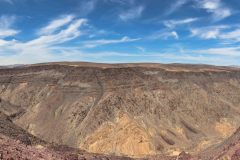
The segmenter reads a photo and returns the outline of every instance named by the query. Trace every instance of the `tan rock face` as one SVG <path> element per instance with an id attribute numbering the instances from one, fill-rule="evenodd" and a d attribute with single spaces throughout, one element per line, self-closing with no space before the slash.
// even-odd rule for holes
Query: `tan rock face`
<path id="1" fill-rule="evenodd" d="M 215 128 L 218 133 L 219 131 L 220 136 L 221 134 L 223 138 L 229 137 L 235 132 L 237 128 L 235 127 L 238 125 L 234 125 L 227 121 L 229 120 L 225 119 L 221 119 L 219 123 L 218 121 L 216 124 L 216 127 Z"/>
<path id="2" fill-rule="evenodd" d="M 0 69 L 0 110 L 11 117 L 15 123 L 36 136 L 49 142 L 55 142 L 73 147 L 85 149 L 90 152 L 132 156 L 133 157 L 141 157 L 158 154 L 175 155 L 183 151 L 197 153 L 207 148 L 223 141 L 231 135 L 240 126 L 240 70 L 232 68 L 207 66 L 198 66 L 143 64 L 109 65 L 91 64 L 76 64 L 72 65 L 64 64 L 49 64 L 10 69 Z"/>
<path id="3" fill-rule="evenodd" d="M 88 137 L 87 137 L 86 141 L 79 147 L 91 152 L 96 153 L 107 153 L 109 154 L 114 153 L 118 153 L 121 155 L 125 155 L 139 157 L 143 157 L 147 155 L 157 154 L 156 153 L 156 151 L 155 151 L 150 138 L 144 128 L 143 128 L 132 119 L 125 113 L 121 112 L 117 114 L 115 122 L 103 124 L 98 130 Z"/>

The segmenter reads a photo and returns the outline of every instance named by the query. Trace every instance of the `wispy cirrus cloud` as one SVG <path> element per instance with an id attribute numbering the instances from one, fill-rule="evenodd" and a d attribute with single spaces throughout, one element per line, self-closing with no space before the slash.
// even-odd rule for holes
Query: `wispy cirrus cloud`
<path id="1" fill-rule="evenodd" d="M 240 28 L 238 28 L 236 29 L 228 32 L 222 33 L 218 36 L 222 39 L 227 39 L 235 41 L 240 42 Z"/>
<path id="2" fill-rule="evenodd" d="M 220 65 L 231 64 L 239 64 L 240 52 L 239 47 L 235 47 L 240 41 L 240 30 L 239 26 L 233 26 L 233 24 L 225 25 L 218 25 L 198 28 L 195 23 L 206 26 L 203 18 L 206 14 L 214 19 L 210 25 L 223 23 L 219 21 L 227 17 L 227 12 L 220 16 L 215 13 L 221 9 L 229 9 L 232 15 L 232 11 L 220 0 L 199 1 L 195 0 L 181 0 L 175 1 L 167 14 L 171 19 L 163 21 L 161 17 L 152 21 L 151 26 L 146 29 L 140 24 L 131 24 L 131 28 L 134 25 L 137 29 L 133 31 L 127 25 L 130 20 L 148 18 L 151 14 L 148 2 L 140 3 L 144 1 L 130 0 L 103 0 L 103 2 L 108 2 L 97 6 L 101 12 L 96 18 L 92 18 L 95 14 L 89 15 L 89 21 L 85 18 L 80 18 L 88 15 L 95 11 L 96 3 L 101 2 L 98 0 L 83 0 L 80 8 L 78 3 L 75 4 L 79 12 L 72 14 L 57 16 L 45 25 L 37 29 L 35 27 L 35 32 L 25 37 L 21 34 L 15 37 L 19 31 L 17 27 L 22 27 L 23 31 L 28 29 L 25 23 L 14 26 L 16 19 L 14 16 L 5 16 L 0 23 L 0 64 L 36 63 L 38 62 L 82 60 L 92 61 L 111 62 L 117 61 L 122 62 L 130 61 L 171 62 L 222 64 Z M 103 14 L 104 16 L 112 12 L 116 19 L 123 21 L 123 28 L 119 29 L 113 25 L 109 27 L 97 22 L 103 11 L 100 5 L 105 5 L 115 7 L 116 11 L 111 10 Z M 182 26 L 186 27 L 187 31 L 190 28 L 191 35 L 188 40 L 194 39 L 193 45 L 194 49 L 184 49 L 185 40 L 186 30 Z M 215 39 L 219 41 L 212 41 L 203 48 L 198 44 L 209 39 Z M 120 47 L 127 47 L 130 52 L 118 52 L 117 46 L 121 44 L 125 44 Z M 179 9 L 182 8 L 192 10 L 193 14 L 187 16 Z M 236 42 L 234 44 L 213 48 L 219 46 L 219 42 Z M 90 25 L 91 21 L 97 26 L 104 26 L 103 31 Z M 157 22 L 163 22 L 164 26 L 152 26 Z M 128 35 L 140 35 L 145 39 L 135 38 Z M 113 20 L 106 16 L 106 20 L 113 24 L 116 20 Z M 195 7 L 193 11 L 192 4 L 196 4 L 197 8 L 201 8 L 199 13 Z M 40 24 L 46 20 L 44 16 Z M 178 17 L 187 17 L 179 20 Z M 173 46 L 178 43 L 180 47 Z M 12 1 L 17 4 L 17 0 Z M 159 15 L 163 15 L 160 11 Z M 176 13 L 180 15 L 172 15 Z M 153 33 L 148 37 L 149 33 Z M 197 49 L 198 45 L 201 49 Z M 143 41 L 147 43 L 140 43 Z M 173 47 L 167 48 L 171 45 Z M 194 18 L 195 16 L 200 18 Z M 136 32 L 143 31 L 140 33 Z M 95 49 L 92 48 L 99 47 Z"/>
<path id="3" fill-rule="evenodd" d="M 154 33 L 151 35 L 147 37 L 147 39 L 154 40 L 160 39 L 165 40 L 170 39 L 168 38 L 172 38 L 178 40 L 179 38 L 179 36 L 177 32 L 176 31 L 162 30 L 164 31 L 159 31 Z"/>
<path id="4" fill-rule="evenodd" d="M 169 28 L 175 28 L 176 26 L 188 24 L 192 23 L 199 20 L 199 18 L 185 18 L 187 19 L 175 20 L 167 20 L 163 22 L 164 25 Z"/>
<path id="5" fill-rule="evenodd" d="M 68 25 L 66 29 L 63 29 L 58 32 L 59 33 L 45 35 L 38 37 L 38 38 L 28 42 L 27 44 L 30 45 L 47 45 L 60 44 L 64 42 L 69 41 L 78 37 L 83 33 L 79 30 L 80 27 L 84 25 L 87 21 L 86 19 L 77 19 L 75 20 L 74 20 Z"/>
<path id="6" fill-rule="evenodd" d="M 84 43 L 84 47 L 89 48 L 93 48 L 99 46 L 111 44 L 115 44 L 122 43 L 132 42 L 140 40 L 140 38 L 130 38 L 126 36 L 124 37 L 123 37 L 120 39 L 103 39 L 97 40 L 85 41 Z"/>
<path id="7" fill-rule="evenodd" d="M 60 18 L 55 19 L 52 21 L 46 26 L 40 29 L 38 32 L 39 35 L 45 35 L 50 34 L 58 30 L 63 26 L 67 25 L 68 24 L 75 18 L 74 15 L 63 15 L 59 17 Z"/>
<path id="8" fill-rule="evenodd" d="M 75 60 L 72 56 L 85 57 L 81 49 L 83 47 L 95 47 L 103 45 L 122 43 L 133 42 L 141 39 L 135 38 L 124 37 L 120 39 L 104 39 L 88 41 L 83 41 L 83 45 L 79 48 L 74 48 L 66 46 L 62 47 L 61 46 L 66 43 L 64 42 L 68 42 L 79 37 L 85 33 L 85 27 L 89 27 L 89 25 L 84 25 L 87 23 L 87 19 L 79 18 L 69 18 L 72 20 L 65 20 L 63 24 L 62 19 L 57 18 L 48 23 L 45 27 L 39 29 L 38 33 L 44 28 L 48 28 L 47 31 L 41 34 L 36 38 L 26 41 L 18 41 L 13 39 L 9 40 L 5 40 L 0 38 L 0 65 L 7 64 L 19 64 L 26 63 L 24 64 L 43 62 L 57 61 L 70 60 Z M 70 17 L 70 15 L 66 15 L 65 17 Z M 88 56 L 91 57 L 91 54 Z M 53 26 L 55 27 L 48 27 Z"/>
<path id="9" fill-rule="evenodd" d="M 240 57 L 240 47 L 223 47 L 219 48 L 213 48 L 203 49 L 190 51 L 193 53 L 201 54 L 216 55 L 224 56 L 235 57 Z"/>
<path id="10" fill-rule="evenodd" d="M 198 8 L 205 9 L 208 13 L 212 14 L 212 19 L 215 21 L 219 21 L 228 17 L 232 15 L 233 14 L 232 10 L 225 5 L 221 0 L 204 0 L 198 1 L 200 0 L 195 0 L 196 4 L 197 9 Z"/>
<path id="11" fill-rule="evenodd" d="M 214 39 L 218 38 L 221 31 L 225 29 L 228 29 L 229 27 L 230 26 L 223 25 L 219 25 L 217 26 L 211 26 L 199 28 L 194 28 L 190 29 L 191 35 L 193 37 L 198 37 L 202 39 Z"/>
<path id="12" fill-rule="evenodd" d="M 211 14 L 213 20 L 215 21 L 219 21 L 228 17 L 232 15 L 233 14 L 233 10 L 227 6 L 226 5 L 226 4 L 221 1 L 223 0 L 176 0 L 168 9 L 165 13 L 165 15 L 170 15 L 177 11 L 185 5 L 189 3 L 189 2 L 193 2 L 195 7 L 196 8 L 203 9 L 207 12 Z"/>
<path id="13" fill-rule="evenodd" d="M 184 5 L 190 1 L 191 0 L 175 0 L 167 10 L 165 13 L 166 17 L 168 15 L 170 15 L 178 10 Z"/>
<path id="14" fill-rule="evenodd" d="M 194 28 L 190 29 L 191 35 L 193 37 L 198 37 L 202 39 L 218 39 L 223 41 L 240 42 L 240 27 L 238 26 L 237 26 L 219 25 L 217 26 L 213 26 L 198 28 Z"/>
<path id="15" fill-rule="evenodd" d="M 0 28 L 0 38 L 3 38 L 13 36 L 19 33 L 19 31 L 18 30 L 10 29 L 5 28 L 4 30 L 4 28 Z"/>
<path id="16" fill-rule="evenodd" d="M 64 23 L 56 23 L 59 19 L 51 21 L 45 28 L 48 28 L 49 26 L 53 26 L 55 27 L 50 27 L 51 32 L 47 32 L 34 39 L 26 41 L 18 41 L 13 39 L 11 40 L 5 40 L 0 38 L 0 63 L 5 64 L 10 63 L 14 64 L 14 63 L 18 64 L 19 63 L 33 63 L 46 61 L 50 61 L 57 58 L 61 59 L 61 55 L 57 55 L 60 51 L 53 49 L 54 46 L 70 41 L 82 35 L 83 33 L 84 32 L 80 29 L 87 23 L 87 20 L 85 19 L 80 18 L 76 18 Z M 42 28 L 38 29 L 42 31 Z M 57 24 L 58 25 L 53 25 L 53 24 Z M 68 17 L 70 16 L 65 16 Z M 61 27 L 64 26 L 63 28 Z"/>
<path id="17" fill-rule="evenodd" d="M 98 58 L 94 60 L 100 60 L 100 62 L 108 62 L 113 63 L 126 62 L 124 63 L 131 62 L 139 62 L 139 58 L 141 61 L 143 57 L 144 59 L 145 60 L 140 62 L 157 62 L 155 63 L 163 62 L 167 63 L 165 62 L 185 63 L 207 64 L 220 65 L 229 65 L 236 64 L 238 63 L 238 59 L 240 56 L 240 48 L 238 47 L 223 47 L 222 48 L 218 48 L 196 49 L 182 49 L 182 51 L 176 50 L 168 51 L 150 52 L 146 53 L 144 52 L 140 53 L 118 52 L 109 52 L 103 51 L 91 53 L 89 52 L 82 52 L 77 49 L 61 49 L 62 53 L 63 54 L 72 55 L 70 56 L 74 57 L 74 55 L 81 55 L 82 58 Z M 108 57 L 116 57 L 117 60 L 113 60 Z M 128 59 L 128 61 L 122 61 L 122 59 Z"/>
<path id="18" fill-rule="evenodd" d="M 3 38 L 13 36 L 19 33 L 21 31 L 12 28 L 13 25 L 16 19 L 16 17 L 14 16 L 10 16 L 4 15 L 0 17 L 0 38 Z"/>
<path id="19" fill-rule="evenodd" d="M 119 15 L 119 18 L 123 21 L 127 21 L 135 19 L 141 17 L 142 14 L 144 10 L 144 6 L 133 6 L 135 7 L 131 7 L 130 9 L 122 11 Z"/>

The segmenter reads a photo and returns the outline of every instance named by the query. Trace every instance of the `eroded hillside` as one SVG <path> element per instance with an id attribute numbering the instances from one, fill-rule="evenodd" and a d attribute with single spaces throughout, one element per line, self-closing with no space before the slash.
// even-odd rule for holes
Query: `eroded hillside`
<path id="1" fill-rule="evenodd" d="M 176 155 L 184 151 L 194 154 L 200 153 L 206 149 L 222 142 L 231 136 L 240 126 L 240 70 L 235 68 L 193 65 L 129 64 L 121 64 L 117 65 L 78 63 L 53 63 L 0 69 L 0 110 L 10 117 L 14 123 L 26 130 L 33 135 L 47 141 L 82 149 L 89 152 L 119 155 L 126 155 L 132 157 L 142 157 L 159 154 Z"/>

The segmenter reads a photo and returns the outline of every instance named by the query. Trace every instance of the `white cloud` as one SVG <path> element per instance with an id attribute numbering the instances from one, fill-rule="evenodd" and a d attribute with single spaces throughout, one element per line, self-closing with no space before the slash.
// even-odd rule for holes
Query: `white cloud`
<path id="1" fill-rule="evenodd" d="M 0 51 L 7 47 L 10 46 L 14 45 L 16 42 L 16 40 L 11 40 L 7 41 L 7 40 L 0 39 Z M 0 52 L 0 53 L 1 53 L 2 52 Z"/>
<path id="2" fill-rule="evenodd" d="M 228 39 L 240 42 L 240 28 L 236 29 L 232 31 L 226 33 L 222 33 L 219 37 L 222 39 Z"/>
<path id="3" fill-rule="evenodd" d="M 12 29 L 1 29 L 0 27 L 0 38 L 3 38 L 13 36 L 19 33 L 19 31 Z"/>
<path id="4" fill-rule="evenodd" d="M 202 64 L 225 65 L 237 65 L 239 64 L 238 57 L 240 57 L 239 47 L 234 47 L 230 48 L 213 48 L 207 49 L 183 50 L 180 52 L 177 50 L 157 52 L 148 52 L 146 55 L 144 52 L 142 53 L 116 52 L 93 52 L 95 53 L 83 52 L 82 51 L 76 48 L 70 49 L 60 49 L 63 55 L 70 55 L 72 58 L 75 55 L 79 56 L 84 59 L 85 57 L 88 61 L 89 59 L 93 59 L 96 61 L 114 63 L 125 62 L 123 63 L 132 62 L 143 62 L 142 60 L 144 59 L 144 62 L 152 62 L 161 63 L 161 62 L 168 63 L 174 62 L 179 63 L 189 63 Z M 108 57 L 114 57 L 119 57 L 114 61 L 110 58 Z M 123 57 L 124 61 L 121 61 Z M 125 61 L 127 57 L 128 61 Z M 226 54 L 229 53 L 231 54 Z M 76 59 L 71 59 L 74 60 Z"/>
<path id="5" fill-rule="evenodd" d="M 32 45 L 50 45 L 59 44 L 76 38 L 81 35 L 82 32 L 78 29 L 85 24 L 87 20 L 85 19 L 78 19 L 73 21 L 68 25 L 66 29 L 63 29 L 58 32 L 58 33 L 46 35 L 41 36 L 36 39 L 33 40 L 26 43 L 26 44 L 31 46 Z"/>
<path id="6" fill-rule="evenodd" d="M 3 38 L 13 36 L 19 33 L 20 31 L 13 29 L 12 30 L 12 25 L 13 25 L 16 19 L 16 17 L 14 16 L 8 16 L 4 15 L 0 17 L 0 38 Z"/>
<path id="7" fill-rule="evenodd" d="M 203 8 L 212 10 L 217 9 L 220 7 L 220 0 L 202 0 L 204 1 L 200 2 Z"/>
<path id="8" fill-rule="evenodd" d="M 175 38 L 175 39 L 179 39 L 178 33 L 176 31 L 172 31 L 170 35 L 168 36 L 172 37 L 171 36 Z"/>
<path id="9" fill-rule="evenodd" d="M 137 6 L 135 7 L 128 9 L 130 10 L 125 10 L 121 13 L 120 13 L 119 17 L 122 21 L 126 21 L 134 19 L 141 17 L 143 10 L 144 12 L 144 7 L 142 6 Z"/>
<path id="10" fill-rule="evenodd" d="M 186 18 L 188 19 L 176 20 L 167 20 L 163 22 L 164 25 L 169 28 L 174 28 L 179 25 L 189 24 L 190 23 L 194 22 L 198 20 L 198 18 Z"/>
<path id="11" fill-rule="evenodd" d="M 0 38 L 0 65 L 15 64 L 24 64 L 44 62 L 71 60 L 76 60 L 76 58 L 86 57 L 84 53 L 82 52 L 80 48 L 75 48 L 67 46 L 63 47 L 59 47 L 59 43 L 64 43 L 74 39 L 80 36 L 86 32 L 83 27 L 87 20 L 85 19 L 73 19 L 73 20 L 57 29 L 53 32 L 46 35 L 41 35 L 34 39 L 27 41 L 18 41 L 13 39 L 11 40 L 5 40 Z M 132 42 L 140 39 L 133 39 L 128 37 L 124 37 L 120 39 L 104 40 L 105 39 L 86 42 L 83 43 L 87 46 L 92 47 L 102 45 L 119 43 Z M 110 55 L 109 53 L 105 55 Z"/>
<path id="12" fill-rule="evenodd" d="M 223 47 L 221 48 L 212 48 L 200 50 L 190 51 L 193 53 L 203 54 L 216 55 L 224 56 L 235 57 L 240 57 L 240 47 Z"/>
<path id="13" fill-rule="evenodd" d="M 165 15 L 169 15 L 175 12 L 188 2 L 190 1 L 188 0 L 174 0 L 176 1 L 172 3 L 172 4 L 165 13 Z"/>
<path id="14" fill-rule="evenodd" d="M 64 57 L 61 57 L 60 52 L 59 50 L 52 49 L 52 47 L 58 44 L 66 42 L 76 38 L 83 34 L 83 31 L 79 29 L 85 24 L 87 20 L 85 19 L 74 19 L 70 22 L 64 25 L 64 29 L 58 29 L 54 32 L 47 35 L 43 35 L 35 39 L 30 40 L 25 42 L 21 41 L 11 40 L 5 40 L 0 38 L 0 64 L 9 64 L 30 63 L 34 63 L 48 61 L 52 61 L 57 59 L 62 60 L 64 60 Z"/>
<path id="15" fill-rule="evenodd" d="M 197 7 L 200 8 L 205 9 L 207 12 L 212 14 L 212 16 L 213 20 L 218 21 L 228 17 L 232 15 L 232 13 L 231 9 L 227 7 L 223 4 L 221 0 L 204 0 L 198 1 L 200 0 L 195 0 L 197 4 Z"/>
<path id="16" fill-rule="evenodd" d="M 165 40 L 171 38 L 173 38 L 177 40 L 179 39 L 179 36 L 177 32 L 175 31 L 159 31 L 161 32 L 156 32 L 148 37 L 146 38 L 153 40 L 160 39 L 164 39 Z"/>
<path id="17" fill-rule="evenodd" d="M 191 29 L 191 36 L 197 36 L 201 38 L 202 39 L 217 39 L 220 33 L 220 29 L 216 28 L 217 29 L 211 28 L 213 29 Z"/>
<path id="18" fill-rule="evenodd" d="M 10 54 L 6 56 L 0 54 L 0 63 L 1 65 L 16 64 L 29 64 L 42 62 L 61 61 L 74 61 L 85 60 L 89 61 L 90 59 L 96 62 L 112 62 L 110 63 L 118 62 L 142 62 L 144 57 L 144 62 L 155 62 L 159 63 L 162 62 L 167 63 L 171 62 L 182 63 L 195 63 L 221 65 L 239 65 L 240 47 L 224 48 L 217 48 L 188 50 L 184 50 L 181 52 L 176 51 L 166 52 L 150 52 L 146 54 L 144 53 L 114 52 L 83 52 L 80 47 L 58 47 L 60 46 L 52 47 L 33 46 L 27 48 L 23 50 L 16 48 L 19 52 L 18 54 Z M 20 44 L 20 42 L 13 41 L 11 42 L 3 42 L 3 44 L 8 46 L 13 45 L 17 43 Z M 109 57 L 114 57 L 119 57 L 114 61 Z M 123 61 L 122 60 L 127 58 L 128 61 L 125 60 Z M 2 49 L 2 47 L 0 47 L 0 53 Z M 0 39 L 0 46 L 2 43 Z"/>
<path id="19" fill-rule="evenodd" d="M 214 26 L 211 26 L 199 28 L 194 28 L 190 29 L 191 35 L 193 37 L 198 37 L 202 39 L 217 39 L 221 33 L 222 30 L 229 29 L 230 27 L 231 26 L 223 25 L 218 25 Z"/>
<path id="20" fill-rule="evenodd" d="M 202 39 L 217 39 L 222 40 L 226 42 L 227 41 L 236 42 L 240 42 L 240 29 L 239 27 L 235 28 L 237 27 L 222 25 L 218 25 L 220 26 L 214 26 L 199 28 L 194 28 L 190 29 L 191 35 L 193 37 L 198 37 Z"/>
<path id="21" fill-rule="evenodd" d="M 114 44 L 121 43 L 132 42 L 140 40 L 141 39 L 137 38 L 133 39 L 128 37 L 124 37 L 120 39 L 112 39 L 108 40 L 104 39 L 98 40 L 86 41 L 84 42 L 84 46 L 88 48 L 92 48 L 103 45 Z"/>
<path id="22" fill-rule="evenodd" d="M 61 27 L 66 25 L 70 23 L 74 18 L 74 16 L 72 15 L 64 15 L 60 17 L 61 18 L 56 19 L 51 22 L 45 27 L 41 28 L 38 32 L 39 35 L 43 35 L 50 34 L 56 31 L 61 28 Z"/>

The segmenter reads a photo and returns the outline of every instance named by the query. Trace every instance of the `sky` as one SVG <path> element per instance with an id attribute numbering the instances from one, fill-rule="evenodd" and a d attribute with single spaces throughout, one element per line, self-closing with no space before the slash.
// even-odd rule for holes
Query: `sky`
<path id="1" fill-rule="evenodd" d="M 21 64 L 29 64 L 45 62 L 68 61 L 82 61 L 106 63 L 133 63 L 140 62 L 163 63 L 180 63 L 199 64 L 224 65 L 240 65 L 240 0 L 0 0 L 0 65 Z"/>

